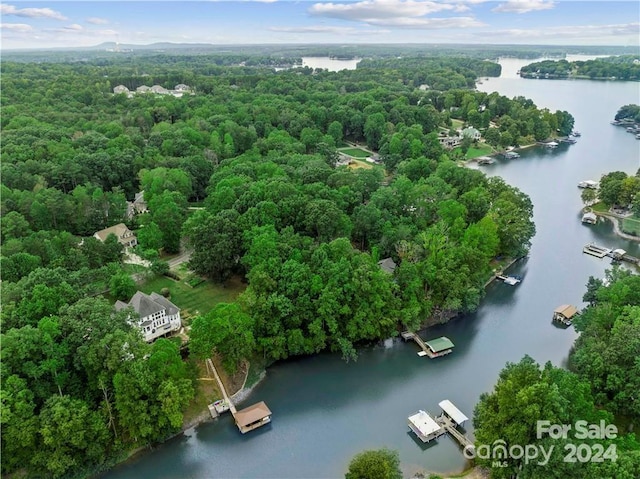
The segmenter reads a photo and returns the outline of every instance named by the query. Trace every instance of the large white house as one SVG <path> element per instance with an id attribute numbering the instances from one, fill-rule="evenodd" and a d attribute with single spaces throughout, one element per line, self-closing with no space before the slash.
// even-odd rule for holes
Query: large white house
<path id="1" fill-rule="evenodd" d="M 115 302 L 115 309 L 119 311 L 128 307 L 133 308 L 140 318 L 136 325 L 141 329 L 145 341 L 151 342 L 160 337 L 172 332 L 180 330 L 181 324 L 180 309 L 164 297 L 154 292 L 148 295 L 138 290 L 128 303 L 121 301 Z"/>

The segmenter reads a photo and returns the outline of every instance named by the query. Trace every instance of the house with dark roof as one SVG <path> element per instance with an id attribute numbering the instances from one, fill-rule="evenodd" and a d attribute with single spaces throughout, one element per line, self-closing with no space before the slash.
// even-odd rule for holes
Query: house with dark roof
<path id="1" fill-rule="evenodd" d="M 145 341 L 151 342 L 160 337 L 176 331 L 179 331 L 181 327 L 180 309 L 166 298 L 154 292 L 148 295 L 138 290 L 128 303 L 121 301 L 115 302 L 115 310 L 119 311 L 126 308 L 131 308 L 140 316 L 137 325 L 141 330 Z"/>
<path id="2" fill-rule="evenodd" d="M 378 261 L 378 264 L 381 269 L 386 272 L 390 274 L 393 274 L 397 266 L 393 259 L 389 257 L 382 260 Z"/>

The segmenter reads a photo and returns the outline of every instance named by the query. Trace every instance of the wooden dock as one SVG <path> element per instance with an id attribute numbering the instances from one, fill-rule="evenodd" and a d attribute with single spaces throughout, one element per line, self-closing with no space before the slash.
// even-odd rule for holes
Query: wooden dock
<path id="1" fill-rule="evenodd" d="M 444 431 L 449 434 L 460 444 L 463 449 L 467 447 L 473 446 L 473 443 L 468 437 L 458 430 L 455 423 L 443 413 L 439 416 L 435 418 L 436 423 L 441 426 Z"/>
<path id="2" fill-rule="evenodd" d="M 234 417 L 235 417 L 237 411 L 235 407 L 231 401 L 222 382 L 212 361 L 208 358 L 206 361 L 207 366 L 212 372 L 217 382 L 223 397 L 224 402 L 227 404 L 229 409 Z"/>
<path id="3" fill-rule="evenodd" d="M 224 399 L 208 406 L 210 412 L 213 418 L 215 413 L 218 414 L 227 410 L 231 411 L 231 413 L 240 432 L 244 434 L 257 428 L 270 423 L 272 413 L 263 401 L 238 411 L 228 395 L 217 371 L 210 358 L 206 362 L 207 368 L 211 370 L 218 384 Z"/>
<path id="4" fill-rule="evenodd" d="M 408 330 L 401 333 L 401 337 L 405 340 L 414 340 L 422 350 L 417 354 L 422 357 L 427 356 L 431 359 L 443 356 L 448 354 L 452 352 L 453 344 L 447 338 L 442 337 L 446 339 L 452 346 L 442 350 L 438 350 L 434 351 L 419 335 L 411 331 Z"/>
<path id="5" fill-rule="evenodd" d="M 598 258 L 610 257 L 615 261 L 623 261 L 631 263 L 636 265 L 640 265 L 640 258 L 630 255 L 625 251 L 621 249 L 612 249 L 600 246 L 593 243 L 589 243 L 583 247 L 583 253 L 589 254 Z"/>
<path id="6" fill-rule="evenodd" d="M 456 440 L 463 449 L 473 447 L 473 441 L 457 428 L 469 419 L 448 400 L 443 400 L 439 404 L 443 412 L 438 416 L 433 418 L 426 412 L 422 410 L 408 418 L 408 426 L 422 442 L 429 442 L 436 439 L 442 435 L 448 434 Z"/>

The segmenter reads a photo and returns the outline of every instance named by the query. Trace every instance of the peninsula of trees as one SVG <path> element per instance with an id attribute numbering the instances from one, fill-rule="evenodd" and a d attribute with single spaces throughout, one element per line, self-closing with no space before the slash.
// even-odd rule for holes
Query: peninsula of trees
<path id="1" fill-rule="evenodd" d="M 194 394 L 196 372 L 179 356 L 179 343 L 163 339 L 147 345 L 125 314 L 113 312 L 114 297 L 99 296 L 109 290 L 117 296 L 131 288 L 122 265 L 123 248 L 113 235 L 102 242 L 92 236 L 97 230 L 123 222 L 139 235 L 138 254 L 152 261 L 152 274 L 167 271 L 158 254 L 178 252 L 184 242 L 194 251 L 189 267 L 213 281 L 223 282 L 235 274 L 249 285 L 236 304 L 222 304 L 191 319 L 193 355 L 200 356 L 216 348 L 232 371 L 243 358 L 256 354 L 270 361 L 330 349 L 353 359 L 357 343 L 382 339 L 402 328 L 441 321 L 477 307 L 498 256 L 515 257 L 525 254 L 534 231 L 530 198 L 505 182 L 459 166 L 438 139 L 457 123 L 477 127 L 490 143 L 518 145 L 559 130 L 569 132 L 574 124 L 571 114 L 538 109 L 530 100 L 471 91 L 472 78 L 498 71 L 493 63 L 462 58 L 433 58 L 373 61 L 356 70 L 333 73 L 302 68 L 278 72 L 265 67 L 219 65 L 207 56 L 151 55 L 74 63 L 2 63 L 2 318 L 2 470 L 10 473 L 21 467 L 36 475 L 64 476 L 100 464 L 133 448 L 163 439 L 181 427 L 184 409 Z M 160 85 L 169 90 L 180 84 L 190 85 L 193 96 L 113 94 L 116 86 Z M 350 166 L 337 166 L 348 143 L 362 146 L 379 164 L 355 161 Z M 143 189 L 149 212 L 128 215 L 127 202 Z M 381 269 L 377 262 L 390 257 L 398 267 L 391 273 Z"/>
<path id="2" fill-rule="evenodd" d="M 598 58 L 593 60 L 568 62 L 567 60 L 545 60 L 524 66 L 520 70 L 520 76 L 524 78 L 551 79 L 579 78 L 597 80 L 640 81 L 640 55 L 622 55 L 613 57 Z"/>

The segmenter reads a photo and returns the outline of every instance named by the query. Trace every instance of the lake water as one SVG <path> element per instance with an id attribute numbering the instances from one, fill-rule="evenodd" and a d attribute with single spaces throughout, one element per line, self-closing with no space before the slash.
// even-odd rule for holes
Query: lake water
<path id="1" fill-rule="evenodd" d="M 327 57 L 302 57 L 302 63 L 304 67 L 310 67 L 314 69 L 319 68 L 328 70 L 334 72 L 342 70 L 355 70 L 361 59 L 360 58 L 344 60 Z"/>
<path id="2" fill-rule="evenodd" d="M 506 361 L 517 362 L 527 353 L 538 361 L 564 365 L 577 333 L 572 329 L 560 329 L 551 324 L 552 310 L 562 303 L 580 305 L 589 275 L 602 277 L 610 262 L 582 254 L 582 246 L 589 242 L 628 250 L 631 254 L 640 255 L 639 246 L 616 237 L 607 222 L 591 227 L 581 225 L 579 180 L 599 178 L 601 174 L 618 169 L 633 174 L 640 165 L 639 141 L 622 129 L 609 124 L 619 107 L 631 103 L 640 104 L 638 83 L 555 80 L 526 80 L 507 74 L 532 61 L 504 59 L 504 77 L 484 81 L 478 89 L 531 98 L 538 106 L 572 112 L 582 136 L 575 145 L 562 145 L 552 152 L 536 147 L 522 152 L 522 157 L 481 168 L 489 175 L 499 175 L 531 196 L 537 230 L 529 258 L 516 264 L 511 271 L 525 277 L 517 288 L 498 283 L 490 285 L 479 311 L 421 333 L 426 339 L 446 335 L 455 343 L 454 354 L 435 360 L 417 357 L 417 345 L 396 340 L 384 346 L 360 350 L 359 361 L 346 364 L 336 355 L 326 354 L 284 362 L 269 368 L 266 380 L 257 387 L 244 406 L 264 399 L 273 412 L 273 422 L 260 430 L 241 436 L 229 416 L 205 423 L 102 476 L 109 479 L 168 478 L 342 478 L 353 455 L 366 449 L 389 447 L 399 451 L 405 475 L 420 469 L 438 472 L 455 472 L 465 468 L 465 461 L 457 445 L 446 436 L 426 447 L 408 432 L 406 418 L 420 408 L 436 413 L 441 400 L 450 399 L 470 418 L 481 393 L 491 391 Z"/>

